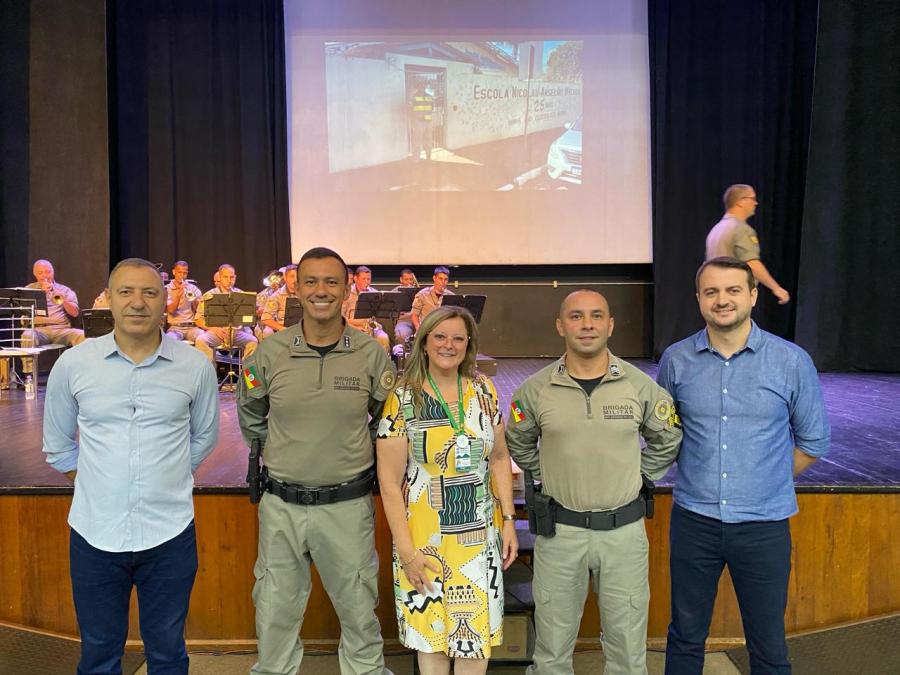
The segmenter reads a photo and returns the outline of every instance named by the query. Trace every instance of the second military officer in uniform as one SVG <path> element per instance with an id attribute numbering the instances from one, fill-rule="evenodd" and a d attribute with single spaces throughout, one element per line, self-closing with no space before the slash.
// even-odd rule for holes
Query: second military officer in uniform
<path id="1" fill-rule="evenodd" d="M 566 344 L 566 352 L 559 360 L 528 378 L 514 394 L 506 438 L 513 459 L 543 484 L 530 506 L 537 521 L 533 586 L 535 602 L 536 645 L 530 674 L 539 675 L 572 673 L 572 656 L 585 602 L 589 572 L 592 576 L 603 625 L 602 642 L 607 675 L 646 674 L 646 631 L 649 601 L 648 544 L 643 521 L 647 506 L 642 489 L 642 474 L 652 479 L 661 478 L 676 458 L 682 436 L 670 395 L 645 374 L 610 353 L 606 346 L 614 325 L 606 299 L 596 291 L 582 290 L 570 294 L 562 303 L 556 325 Z M 639 437 L 643 436 L 648 446 L 642 453 Z"/>
<path id="2" fill-rule="evenodd" d="M 245 362 L 238 404 L 241 429 L 246 440 L 263 439 L 266 469 L 263 478 L 264 493 L 259 508 L 259 539 L 254 592 L 259 657 L 251 672 L 257 675 L 295 675 L 304 654 L 299 633 L 310 590 L 310 562 L 314 562 L 341 623 L 339 659 L 342 674 L 383 673 L 383 642 L 376 614 L 378 564 L 374 542 L 374 508 L 371 490 L 374 479 L 374 434 L 385 399 L 394 386 L 395 374 L 388 356 L 372 338 L 345 325 L 340 307 L 348 292 L 345 264 L 338 254 L 326 248 L 313 248 L 300 258 L 297 291 L 304 311 L 301 323 L 269 336 Z"/>

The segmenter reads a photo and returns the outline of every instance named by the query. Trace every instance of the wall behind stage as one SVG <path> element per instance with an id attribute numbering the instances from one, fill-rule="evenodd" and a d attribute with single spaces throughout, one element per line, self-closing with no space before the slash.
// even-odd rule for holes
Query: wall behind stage
<path id="1" fill-rule="evenodd" d="M 31 263 L 39 257 L 52 260 L 58 280 L 76 290 L 82 306 L 88 306 L 104 284 L 108 271 L 109 224 L 106 73 L 106 4 L 104 0 L 33 0 L 29 3 L 4 3 L 2 52 L 3 70 L 3 194 L 2 207 L 4 264 L 0 270 L 0 283 L 6 286 L 32 282 Z"/>

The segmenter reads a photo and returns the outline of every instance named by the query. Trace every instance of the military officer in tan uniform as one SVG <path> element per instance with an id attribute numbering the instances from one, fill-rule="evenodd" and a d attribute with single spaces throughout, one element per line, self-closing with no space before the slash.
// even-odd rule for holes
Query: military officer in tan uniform
<path id="1" fill-rule="evenodd" d="M 236 278 L 236 271 L 232 265 L 225 263 L 220 266 L 214 276 L 216 286 L 201 297 L 196 314 L 196 323 L 204 331 L 196 337 L 195 346 L 205 352 L 210 360 L 214 361 L 214 349 L 226 344 L 231 338 L 231 346 L 242 348 L 244 358 L 248 357 L 257 347 L 258 341 L 248 326 L 237 327 L 232 331 L 226 327 L 207 327 L 205 320 L 205 301 L 214 294 L 224 294 L 242 291 L 235 286 Z"/>
<path id="2" fill-rule="evenodd" d="M 449 269 L 444 266 L 437 266 L 434 271 L 432 286 L 426 287 L 417 293 L 413 300 L 410 317 L 416 331 L 424 318 L 433 310 L 441 306 L 444 294 L 454 295 L 448 288 L 449 282 Z"/>
<path id="3" fill-rule="evenodd" d="M 201 290 L 194 284 L 188 281 L 189 267 L 187 261 L 179 260 L 174 265 L 172 270 L 173 278 L 165 287 L 167 292 L 166 307 L 168 326 L 166 335 L 177 340 L 185 340 L 194 341 L 204 331 L 196 326 L 196 315 L 202 294 Z"/>
<path id="4" fill-rule="evenodd" d="M 756 192 L 752 186 L 741 184 L 730 185 L 722 197 L 726 211 L 722 218 L 710 231 L 706 240 L 706 261 L 719 257 L 732 257 L 747 263 L 750 267 L 757 282 L 769 288 L 780 304 L 787 304 L 791 296 L 771 275 L 761 259 L 759 240 L 755 229 L 745 221 L 754 215 L 758 204 Z"/>
<path id="5" fill-rule="evenodd" d="M 653 479 L 661 478 L 676 458 L 682 435 L 671 397 L 649 377 L 607 350 L 607 341 L 615 326 L 606 299 L 596 291 L 582 290 L 570 294 L 562 304 L 556 325 L 567 346 L 563 357 L 528 378 L 514 394 L 506 437 L 513 460 L 541 482 L 541 494 L 535 496 L 535 514 L 542 504 L 549 514 L 539 522 L 535 547 L 533 587 L 535 602 L 536 641 L 532 675 L 572 674 L 572 656 L 587 592 L 588 579 L 591 572 L 603 626 L 602 643 L 608 675 L 644 675 L 646 671 L 646 635 L 649 601 L 648 544 L 643 521 L 646 509 L 641 474 Z M 648 445 L 642 453 L 641 435 Z"/>
<path id="6" fill-rule="evenodd" d="M 284 321 L 285 321 L 287 298 L 296 297 L 297 266 L 292 264 L 285 266 L 283 274 L 283 285 L 267 298 L 260 320 L 263 338 L 285 329 Z"/>
<path id="7" fill-rule="evenodd" d="M 348 324 L 353 327 L 364 332 L 374 338 L 387 353 L 390 346 L 390 340 L 382 325 L 372 318 L 355 318 L 355 312 L 360 293 L 377 291 L 371 284 L 372 274 L 371 269 L 366 266 L 358 266 L 354 275 L 355 280 L 350 287 L 350 291 L 347 298 L 342 306 L 342 313 Z"/>
<path id="8" fill-rule="evenodd" d="M 314 562 L 341 622 L 339 661 L 342 674 L 380 674 L 384 671 L 383 643 L 376 614 L 378 565 L 374 543 L 374 508 L 371 490 L 374 479 L 373 439 L 385 400 L 395 382 L 394 368 L 384 351 L 371 337 L 348 326 L 341 316 L 341 305 L 348 293 L 345 266 L 339 255 L 327 248 L 313 248 L 299 260 L 298 291 L 304 314 L 301 323 L 269 336 L 244 363 L 244 374 L 238 396 L 239 421 L 245 440 L 264 440 L 264 492 L 259 509 L 259 540 L 254 592 L 259 658 L 250 672 L 257 675 L 295 675 L 304 653 L 299 633 L 310 590 L 310 562 Z"/>

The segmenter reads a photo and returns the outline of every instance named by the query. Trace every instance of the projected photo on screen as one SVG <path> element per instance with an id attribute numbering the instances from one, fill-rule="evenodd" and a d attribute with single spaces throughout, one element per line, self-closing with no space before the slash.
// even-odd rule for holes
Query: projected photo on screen
<path id="1" fill-rule="evenodd" d="M 405 41 L 333 41 L 324 43 L 328 171 L 332 178 L 332 188 L 341 191 L 505 191 L 522 189 L 551 190 L 579 189 L 582 181 L 583 40 L 473 41 L 430 38 Z"/>

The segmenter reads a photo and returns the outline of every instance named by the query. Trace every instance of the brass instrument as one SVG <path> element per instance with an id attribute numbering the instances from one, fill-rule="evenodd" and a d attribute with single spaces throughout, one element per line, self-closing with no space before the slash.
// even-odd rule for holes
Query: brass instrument
<path id="1" fill-rule="evenodd" d="M 198 295 L 191 290 L 188 290 L 185 294 L 185 296 L 188 302 L 192 303 L 193 302 L 197 299 Z"/>
<path id="2" fill-rule="evenodd" d="M 65 295 L 57 291 L 54 291 L 54 287 L 52 284 L 47 291 L 49 295 L 50 302 L 55 305 L 63 305 L 65 301 Z"/>
<path id="3" fill-rule="evenodd" d="M 276 288 L 283 282 L 284 275 L 281 270 L 272 270 L 269 274 L 262 279 L 262 284 L 264 287 L 269 289 Z"/>

